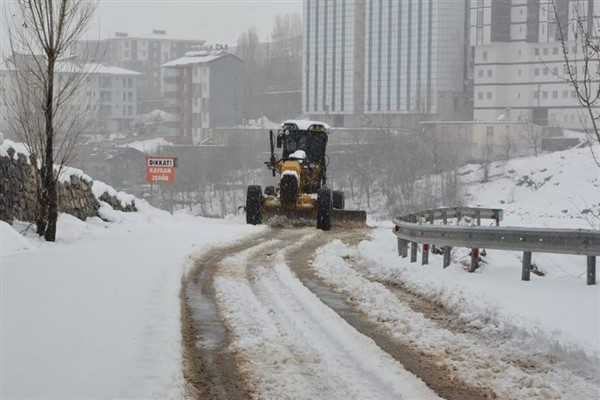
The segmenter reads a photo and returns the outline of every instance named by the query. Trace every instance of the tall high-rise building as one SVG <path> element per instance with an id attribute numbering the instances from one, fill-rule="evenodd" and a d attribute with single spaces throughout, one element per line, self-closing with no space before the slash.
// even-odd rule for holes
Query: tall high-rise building
<path id="1" fill-rule="evenodd" d="M 468 118 L 468 97 L 464 93 L 468 82 L 466 63 L 467 43 L 465 22 L 468 15 L 468 4 L 465 0 L 451 1 L 417 0 L 359 0 L 351 2 L 318 0 L 304 0 L 304 9 L 303 112 L 307 115 L 331 120 L 335 126 L 360 124 L 360 119 L 420 114 L 427 118 Z"/>
<path id="2" fill-rule="evenodd" d="M 572 69 L 580 76 L 584 67 L 581 61 L 581 48 L 575 39 L 576 25 L 580 21 L 587 28 L 589 24 L 596 24 L 600 15 L 600 0 L 471 0 L 470 42 L 475 48 L 474 69 L 474 119 L 482 121 L 511 120 L 516 121 L 521 120 L 530 121 L 540 125 L 560 126 L 575 129 L 585 128 L 586 122 L 575 90 L 567 79 L 568 75 L 563 52 L 563 44 L 571 63 Z M 593 19 L 587 17 L 593 15 Z"/>

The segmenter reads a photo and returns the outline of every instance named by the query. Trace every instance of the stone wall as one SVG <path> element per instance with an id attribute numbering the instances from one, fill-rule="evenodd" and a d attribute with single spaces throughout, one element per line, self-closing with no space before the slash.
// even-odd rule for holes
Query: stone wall
<path id="1" fill-rule="evenodd" d="M 16 154 L 13 148 L 7 150 L 8 156 L 0 157 L 0 219 L 10 223 L 14 220 L 29 222 L 34 222 L 36 202 L 36 182 L 37 176 L 33 167 L 28 161 L 26 156 L 22 154 Z M 92 182 L 72 174 L 67 182 L 59 182 L 57 189 L 58 193 L 59 211 L 70 214 L 82 220 L 98 215 L 100 204 L 92 192 Z M 123 207 L 117 198 L 104 193 L 99 199 L 111 205 L 114 209 L 122 211 L 137 211 L 134 202 Z"/>

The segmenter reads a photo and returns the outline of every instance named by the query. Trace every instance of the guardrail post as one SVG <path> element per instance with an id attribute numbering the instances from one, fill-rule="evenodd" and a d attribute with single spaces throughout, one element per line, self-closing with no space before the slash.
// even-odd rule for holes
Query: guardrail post
<path id="1" fill-rule="evenodd" d="M 402 258 L 406 258 L 407 256 L 407 247 L 408 241 L 405 239 L 399 237 L 397 238 L 398 248 L 398 253 Z"/>
<path id="2" fill-rule="evenodd" d="M 522 272 L 522 281 L 528 281 L 530 280 L 531 260 L 532 253 L 527 251 L 523 253 Z"/>
<path id="3" fill-rule="evenodd" d="M 429 244 L 423 244 L 422 251 L 422 265 L 426 265 L 428 264 L 429 248 L 430 247 Z"/>
<path id="4" fill-rule="evenodd" d="M 595 285 L 596 283 L 596 256 L 591 255 L 587 255 L 587 285 Z"/>
<path id="5" fill-rule="evenodd" d="M 474 248 L 472 249 L 471 250 L 471 264 L 469 272 L 474 272 L 478 266 L 479 256 L 479 250 L 478 248 Z"/>
<path id="6" fill-rule="evenodd" d="M 481 224 L 481 211 L 479 210 L 477 210 L 476 213 L 477 226 L 480 226 Z"/>
<path id="7" fill-rule="evenodd" d="M 417 243 L 415 242 L 411 242 L 411 263 L 416 262 L 417 260 Z"/>
<path id="8" fill-rule="evenodd" d="M 434 224 L 434 213 L 433 210 L 430 214 L 430 224 Z"/>
<path id="9" fill-rule="evenodd" d="M 448 246 L 445 246 L 443 249 L 444 254 L 443 263 L 443 268 L 445 268 L 449 266 L 451 261 L 451 251 L 452 247 Z"/>
<path id="10" fill-rule="evenodd" d="M 500 213 L 497 209 L 494 213 L 494 217 L 496 225 L 497 226 L 501 225 L 500 224 Z"/>
<path id="11" fill-rule="evenodd" d="M 457 210 L 456 215 L 457 221 L 457 225 L 459 225 L 461 220 L 462 220 L 462 214 L 461 210 Z"/>
<path id="12" fill-rule="evenodd" d="M 442 213 L 443 224 L 446 225 L 447 223 L 447 213 L 448 212 L 444 211 Z"/>

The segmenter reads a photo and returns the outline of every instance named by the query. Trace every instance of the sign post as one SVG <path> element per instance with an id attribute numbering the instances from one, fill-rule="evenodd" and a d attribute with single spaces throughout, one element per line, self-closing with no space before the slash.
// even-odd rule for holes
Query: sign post
<path id="1" fill-rule="evenodd" d="M 177 158 L 171 157 L 149 156 L 146 160 L 146 170 L 147 182 L 149 182 L 152 190 L 154 183 L 174 183 L 174 171 L 177 164 Z M 171 215 L 173 212 L 173 193 L 171 189 Z"/>

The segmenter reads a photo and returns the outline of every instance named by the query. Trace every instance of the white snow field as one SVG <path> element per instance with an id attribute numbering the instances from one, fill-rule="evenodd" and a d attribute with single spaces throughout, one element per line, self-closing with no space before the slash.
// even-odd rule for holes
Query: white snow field
<path id="1" fill-rule="evenodd" d="M 178 399 L 183 397 L 179 294 L 182 276 L 194 256 L 209 246 L 234 241 L 269 228 L 247 226 L 243 217 L 214 220 L 177 213 L 173 216 L 136 199 L 139 213 L 121 213 L 103 203 L 101 217 L 82 222 L 68 215 L 60 215 L 57 243 L 46 243 L 36 237 L 24 223 L 0 224 L 0 359 L 0 399 L 105 399 L 109 398 Z M 341 293 L 353 292 L 353 302 L 370 319 L 383 324 L 390 334 L 434 354 L 446 354 L 462 380 L 491 386 L 504 398 L 530 398 L 599 399 L 600 390 L 600 288 L 585 283 L 586 258 L 534 253 L 533 261 L 547 276 L 532 275 L 529 283 L 520 281 L 520 253 L 489 250 L 483 267 L 469 275 L 460 263 L 468 257 L 466 249 L 456 249 L 453 265 L 443 270 L 441 256 L 430 255 L 429 267 L 398 258 L 391 222 L 383 221 L 373 230 L 370 240 L 351 248 L 337 240 L 318 250 L 312 267 Z M 233 347 L 257 366 L 255 373 L 264 398 L 396 398 L 417 399 L 437 397 L 424 384 L 318 300 L 290 271 L 280 253 L 273 253 L 271 267 L 258 263 L 244 267 L 253 257 L 251 253 L 223 261 L 215 285 L 224 319 L 237 335 Z M 477 184 L 480 174 L 474 165 L 465 168 L 469 194 L 466 205 L 504 208 L 505 218 L 501 225 L 588 228 L 599 222 L 586 209 L 596 212 L 600 209 L 600 172 L 586 148 L 492 165 L 492 182 Z M 463 322 L 482 331 L 476 342 L 470 332 L 457 334 L 436 325 L 399 301 L 378 281 L 400 282 L 407 290 L 456 312 Z M 521 359 L 534 360 L 539 368 L 527 375 L 511 361 Z M 351 362 L 362 362 L 364 374 L 349 367 Z"/>
<path id="2" fill-rule="evenodd" d="M 54 244 L 46 243 L 28 234 L 24 237 L 17 232 L 24 228 L 25 224 L 0 224 L 1 302 L 1 399 L 92 399 L 127 398 L 182 399 L 183 378 L 181 368 L 180 306 L 179 297 L 181 278 L 189 260 L 208 246 L 232 240 L 264 228 L 245 225 L 241 218 L 226 220 L 213 220 L 185 215 L 174 215 L 155 209 L 138 200 L 139 213 L 114 212 L 107 204 L 103 204 L 103 216 L 113 222 L 107 223 L 96 217 L 83 222 L 69 215 L 61 214 L 58 225 L 58 241 Z"/>

